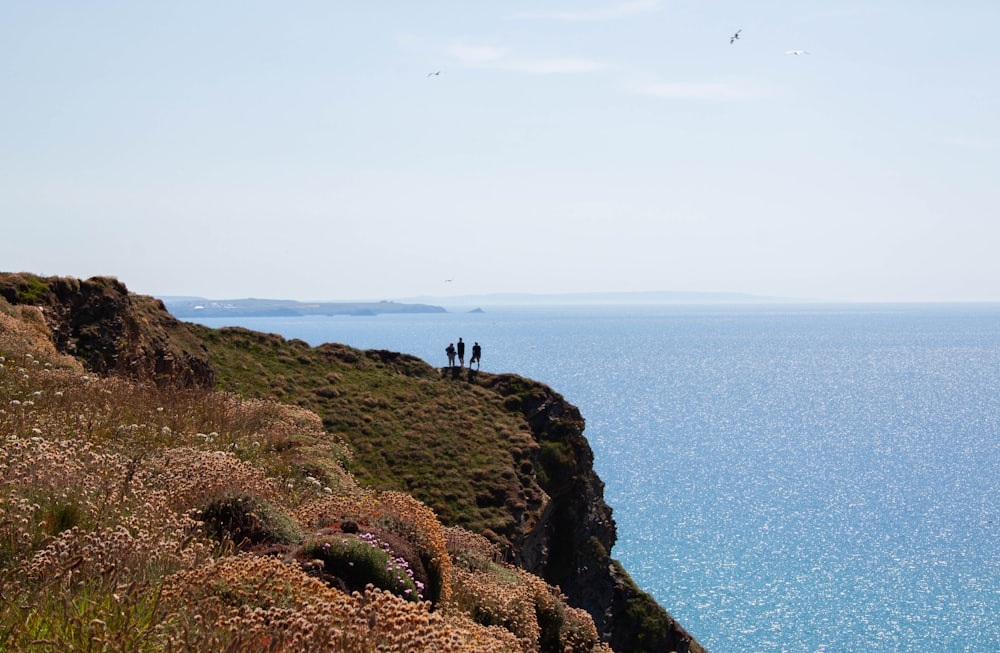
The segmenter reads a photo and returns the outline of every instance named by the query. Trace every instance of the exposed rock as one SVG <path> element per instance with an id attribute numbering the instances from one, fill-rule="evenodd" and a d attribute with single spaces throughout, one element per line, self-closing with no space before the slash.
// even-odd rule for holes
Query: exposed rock
<path id="1" fill-rule="evenodd" d="M 550 498 L 534 527 L 516 545 L 520 565 L 560 588 L 569 598 L 571 604 L 590 613 L 602 637 L 617 652 L 654 652 L 703 653 L 704 649 L 660 606 L 637 586 L 610 554 L 617 536 L 612 510 L 604 500 L 604 484 L 593 469 L 593 452 L 583 433 L 585 422 L 578 409 L 546 385 L 515 376 L 478 373 L 469 375 L 470 381 L 493 389 L 506 397 L 505 406 L 525 416 L 539 445 L 535 462 L 540 485 Z"/>
<path id="2" fill-rule="evenodd" d="M 1 273 L 0 278 L 0 296 L 13 305 L 32 305 L 40 308 L 57 350 L 80 360 L 88 370 L 98 373 L 124 375 L 140 382 L 205 387 L 214 386 L 214 377 L 204 347 L 183 324 L 168 313 L 160 301 L 150 297 L 130 294 L 124 284 L 112 277 L 95 277 L 83 281 L 68 277 L 39 277 L 35 275 Z"/>

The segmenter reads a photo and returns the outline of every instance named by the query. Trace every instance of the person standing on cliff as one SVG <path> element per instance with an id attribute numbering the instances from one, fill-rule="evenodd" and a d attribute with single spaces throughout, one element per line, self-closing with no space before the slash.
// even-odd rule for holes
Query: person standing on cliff
<path id="1" fill-rule="evenodd" d="M 461 367 L 464 367 L 464 362 L 465 344 L 460 336 L 458 340 L 457 349 L 457 353 L 459 362 Z"/>
<path id="2" fill-rule="evenodd" d="M 449 367 L 454 367 L 456 351 L 454 345 L 454 343 L 450 343 L 446 349 L 446 353 L 448 358 L 448 363 Z"/>
<path id="3" fill-rule="evenodd" d="M 477 341 L 475 341 L 472 350 L 472 354 L 470 360 L 470 367 L 471 369 L 472 363 L 476 363 L 477 371 L 480 365 L 481 351 L 481 347 Z"/>

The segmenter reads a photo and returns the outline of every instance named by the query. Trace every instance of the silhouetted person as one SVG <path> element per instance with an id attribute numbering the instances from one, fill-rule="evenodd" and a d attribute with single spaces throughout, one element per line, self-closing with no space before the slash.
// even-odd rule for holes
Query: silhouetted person
<path id="1" fill-rule="evenodd" d="M 464 362 L 465 344 L 460 336 L 458 340 L 457 349 L 457 353 L 460 366 L 464 367 Z"/>
<path id="2" fill-rule="evenodd" d="M 447 353 L 449 367 L 454 367 L 456 352 L 454 345 L 454 343 L 450 343 L 446 349 L 446 355 Z"/>
<path id="3" fill-rule="evenodd" d="M 481 351 L 481 347 L 477 340 L 472 347 L 472 354 L 470 360 L 470 369 L 473 363 L 475 363 L 478 371 L 480 365 Z"/>

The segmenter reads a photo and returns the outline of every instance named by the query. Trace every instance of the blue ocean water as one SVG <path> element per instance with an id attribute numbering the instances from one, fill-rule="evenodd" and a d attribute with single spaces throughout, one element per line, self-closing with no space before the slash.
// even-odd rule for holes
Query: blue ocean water
<path id="1" fill-rule="evenodd" d="M 744 652 L 945 651 L 1000 653 L 1000 305 L 820 305 L 781 306 L 487 307 L 487 312 L 426 315 L 241 319 L 239 325 L 316 343 L 331 342 L 411 353 L 437 366 L 446 364 L 444 348 L 459 337 L 483 344 L 483 371 L 517 373 L 547 383 L 580 408 L 620 534 L 613 556 L 712 653 Z M 201 322 L 218 327 L 233 320 L 206 319 Z"/>

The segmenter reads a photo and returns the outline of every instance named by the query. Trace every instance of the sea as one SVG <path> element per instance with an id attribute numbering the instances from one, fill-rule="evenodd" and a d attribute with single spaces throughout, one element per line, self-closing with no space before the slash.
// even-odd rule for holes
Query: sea
<path id="1" fill-rule="evenodd" d="M 221 319 L 197 320 L 209 326 L 238 325 L 316 344 L 330 342 L 410 353 L 436 366 L 446 365 L 445 347 L 452 342 L 481 343 L 483 371 L 518 374 L 546 383 L 581 409 L 607 502 L 613 507 L 619 537 L 611 555 L 711 653 L 1000 652 L 1000 304 L 798 304 L 554 306 L 485 306 L 480 313 L 461 308 L 439 314 Z"/>

